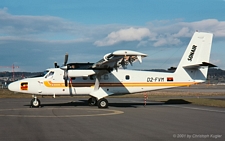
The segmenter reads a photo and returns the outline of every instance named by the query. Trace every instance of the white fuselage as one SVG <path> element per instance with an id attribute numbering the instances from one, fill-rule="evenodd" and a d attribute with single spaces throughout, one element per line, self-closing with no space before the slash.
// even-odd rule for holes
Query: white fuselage
<path id="1" fill-rule="evenodd" d="M 160 89 L 190 85 L 195 83 L 197 83 L 190 78 L 185 78 L 186 81 L 181 80 L 180 76 L 176 76 L 175 73 L 168 73 L 158 72 L 144 71 L 126 70 L 120 69 L 117 71 L 115 70 L 110 73 L 101 76 L 100 83 L 100 87 L 105 91 L 109 93 L 116 94 L 124 94 L 140 92 L 153 90 Z M 88 95 L 94 91 L 95 81 L 95 75 L 84 75 L 84 77 L 70 77 L 68 82 L 68 86 L 66 87 L 63 79 L 64 71 L 59 68 L 48 69 L 49 72 L 43 77 L 29 78 L 14 82 L 10 84 L 9 89 L 14 91 L 33 94 L 40 95 Z M 74 74 L 83 72 L 86 70 L 74 70 Z"/>

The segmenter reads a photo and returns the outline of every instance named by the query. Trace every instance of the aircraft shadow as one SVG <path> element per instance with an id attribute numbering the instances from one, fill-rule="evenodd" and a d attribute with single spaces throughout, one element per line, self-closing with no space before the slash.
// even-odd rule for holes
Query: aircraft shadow
<path id="1" fill-rule="evenodd" d="M 132 108 L 136 108 L 142 106 L 161 105 L 169 105 L 186 104 L 190 104 L 192 103 L 185 100 L 181 99 L 170 99 L 166 101 L 154 102 L 156 101 L 147 102 L 146 105 L 143 103 L 145 102 L 123 102 L 119 103 L 115 102 L 111 102 L 109 103 L 109 107 L 112 106 L 110 107 L 115 107 L 130 108 L 128 107 Z M 41 107 L 64 107 L 69 106 L 76 107 L 83 106 L 90 107 L 94 107 L 88 105 L 88 101 L 86 100 L 78 100 L 80 101 L 75 101 L 63 103 L 48 103 L 50 104 L 46 103 L 47 104 L 43 103 L 42 102 Z M 29 106 L 30 108 L 30 105 L 23 105 L 25 106 Z"/>
<path id="2" fill-rule="evenodd" d="M 170 99 L 166 101 L 163 102 L 167 105 L 172 104 L 174 105 L 175 104 L 191 104 L 191 102 L 181 99 Z"/>
<path id="3" fill-rule="evenodd" d="M 75 103 L 73 100 L 72 102 L 60 103 L 41 103 L 40 107 L 53 107 L 51 106 L 56 107 L 63 107 L 70 106 L 74 107 L 81 106 L 88 106 L 88 104 L 84 102 L 79 102 L 75 101 Z M 29 106 L 29 107 L 32 105 L 23 105 L 25 106 Z"/>
<path id="4" fill-rule="evenodd" d="M 170 99 L 166 101 L 155 102 L 155 101 L 148 102 L 147 101 L 146 106 L 157 105 L 167 105 L 182 104 L 190 104 L 192 103 L 182 99 Z M 136 108 L 141 106 L 145 106 L 144 102 L 137 103 L 136 101 L 135 103 L 129 102 L 124 103 L 126 102 L 122 103 L 109 103 L 109 106 L 116 107 L 132 107 Z"/>

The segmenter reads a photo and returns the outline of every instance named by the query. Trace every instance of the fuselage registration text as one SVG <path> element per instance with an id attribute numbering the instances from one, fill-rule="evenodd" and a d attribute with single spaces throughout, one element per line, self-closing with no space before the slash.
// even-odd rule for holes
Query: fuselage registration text
<path id="1" fill-rule="evenodd" d="M 164 82 L 164 77 L 147 77 L 147 82 Z"/>

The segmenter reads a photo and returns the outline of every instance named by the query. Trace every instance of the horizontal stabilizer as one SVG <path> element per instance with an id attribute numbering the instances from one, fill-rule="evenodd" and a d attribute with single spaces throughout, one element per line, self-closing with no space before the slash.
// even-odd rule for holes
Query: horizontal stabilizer
<path id="1" fill-rule="evenodd" d="M 204 62 L 201 63 L 203 64 L 197 64 L 193 65 L 183 66 L 183 68 L 190 68 L 188 69 L 194 68 L 192 69 L 197 68 L 198 68 L 202 66 L 214 67 L 218 67 L 215 65 L 210 63 Z"/>

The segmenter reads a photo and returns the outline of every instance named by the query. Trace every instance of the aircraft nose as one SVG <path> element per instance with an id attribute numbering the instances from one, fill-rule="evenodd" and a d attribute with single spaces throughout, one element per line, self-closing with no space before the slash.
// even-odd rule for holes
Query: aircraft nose
<path id="1" fill-rule="evenodd" d="M 8 85 L 8 89 L 11 91 L 17 91 L 19 86 L 18 86 L 16 82 L 13 82 Z"/>

